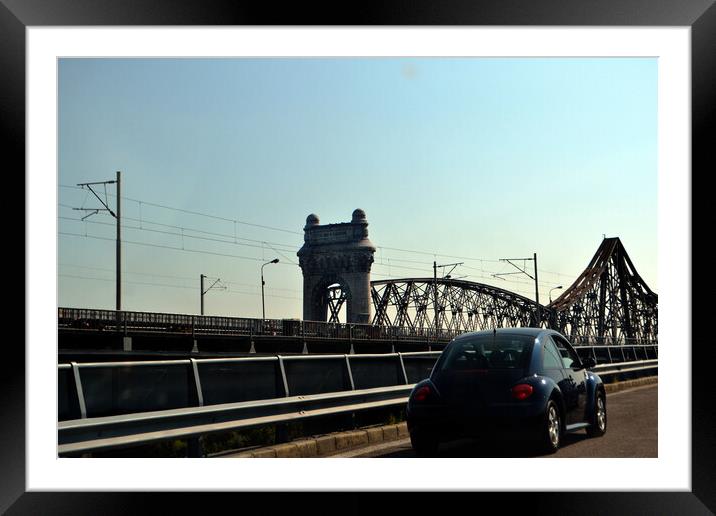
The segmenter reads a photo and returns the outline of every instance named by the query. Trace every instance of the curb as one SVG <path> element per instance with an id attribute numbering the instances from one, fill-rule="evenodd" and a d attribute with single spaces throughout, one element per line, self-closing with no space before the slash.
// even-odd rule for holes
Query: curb
<path id="1" fill-rule="evenodd" d="M 392 441 L 408 437 L 407 425 L 404 421 L 400 423 L 345 432 L 340 432 L 314 438 L 306 438 L 290 442 L 229 455 L 221 456 L 228 458 L 287 458 L 291 457 L 306 458 L 326 457 L 338 451 L 347 451 L 370 444 Z"/>
<path id="2" fill-rule="evenodd" d="M 323 436 L 311 438 L 305 438 L 288 443 L 284 443 L 233 454 L 223 455 L 219 458 L 314 458 L 327 457 L 339 451 L 347 451 L 371 444 L 398 440 L 409 436 L 406 421 L 401 423 L 330 434 Z M 637 379 L 605 384 L 606 393 L 613 393 L 636 387 L 658 384 L 658 377 L 653 376 Z"/>
<path id="3" fill-rule="evenodd" d="M 632 380 L 628 380 L 609 384 L 605 384 L 605 389 L 608 394 L 613 393 L 632 388 L 642 386 L 656 384 L 658 383 L 658 376 L 649 376 L 651 377 L 646 377 Z"/>

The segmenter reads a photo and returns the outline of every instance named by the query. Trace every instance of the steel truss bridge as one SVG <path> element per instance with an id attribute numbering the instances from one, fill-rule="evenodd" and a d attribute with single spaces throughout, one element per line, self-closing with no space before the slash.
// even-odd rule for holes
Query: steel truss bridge
<path id="1" fill-rule="evenodd" d="M 573 343 L 619 344 L 632 343 L 655 343 L 658 335 L 658 297 L 640 277 L 619 238 L 605 238 L 586 268 L 569 288 L 551 304 L 537 306 L 533 300 L 515 293 L 492 286 L 463 280 L 424 278 L 409 278 L 375 281 L 371 282 L 371 293 L 374 315 L 372 323 L 376 326 L 401 328 L 409 333 L 419 333 L 421 329 L 429 328 L 452 334 L 500 327 L 523 326 L 539 326 L 553 328 L 568 336 Z M 347 297 L 337 286 L 328 294 L 330 317 L 329 322 L 337 322 L 340 310 Z"/>
<path id="2" fill-rule="evenodd" d="M 185 335 L 193 338 L 206 337 L 285 337 L 316 340 L 379 341 L 391 342 L 401 340 L 444 342 L 464 332 L 502 327 L 537 326 L 553 328 L 568 336 L 573 344 L 596 346 L 621 345 L 656 345 L 658 341 L 658 297 L 640 277 L 619 239 L 605 238 L 586 268 L 569 288 L 551 304 L 538 307 L 533 300 L 515 293 L 489 285 L 461 280 L 425 278 L 409 278 L 375 281 L 371 282 L 371 295 L 374 315 L 370 324 L 339 323 L 340 310 L 350 294 L 336 285 L 328 287 L 328 305 L 330 316 L 328 322 L 272 319 L 259 319 L 69 308 L 58 308 L 58 325 L 61 332 L 101 332 L 127 336 L 147 333 Z"/>

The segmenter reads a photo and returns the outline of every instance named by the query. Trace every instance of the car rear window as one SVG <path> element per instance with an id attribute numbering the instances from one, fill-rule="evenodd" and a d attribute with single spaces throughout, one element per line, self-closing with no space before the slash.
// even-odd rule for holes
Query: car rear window
<path id="1" fill-rule="evenodd" d="M 527 366 L 529 358 L 535 340 L 533 336 L 502 334 L 486 335 L 480 335 L 455 341 L 450 346 L 440 367 L 440 371 L 484 369 L 522 369 Z"/>

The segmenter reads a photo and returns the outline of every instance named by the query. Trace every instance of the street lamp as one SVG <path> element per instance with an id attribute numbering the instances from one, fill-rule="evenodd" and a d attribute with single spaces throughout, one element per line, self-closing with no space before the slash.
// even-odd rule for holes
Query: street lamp
<path id="1" fill-rule="evenodd" d="M 278 263 L 280 259 L 277 258 L 265 263 L 261 266 L 261 275 L 262 297 L 262 319 L 265 320 L 265 310 L 264 291 L 264 287 L 265 283 L 263 275 L 263 268 L 265 265 Z"/>
<path id="2" fill-rule="evenodd" d="M 560 286 L 553 287 L 549 292 L 549 301 L 551 305 L 552 301 L 551 294 L 552 290 L 558 289 L 562 289 L 564 287 L 560 285 Z"/>

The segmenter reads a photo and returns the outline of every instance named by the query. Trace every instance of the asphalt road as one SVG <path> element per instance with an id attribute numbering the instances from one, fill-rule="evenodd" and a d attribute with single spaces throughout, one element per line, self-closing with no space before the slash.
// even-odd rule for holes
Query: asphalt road
<path id="1" fill-rule="evenodd" d="M 594 457 L 613 458 L 658 457 L 658 424 L 657 384 L 609 394 L 607 398 L 608 425 L 606 434 L 602 437 L 589 439 L 584 430 L 566 435 L 559 451 L 547 457 Z M 473 440 L 462 440 L 441 444 L 438 457 L 539 457 L 527 446 L 506 442 L 481 442 Z M 333 457 L 416 457 L 407 438 L 333 455 Z"/>

